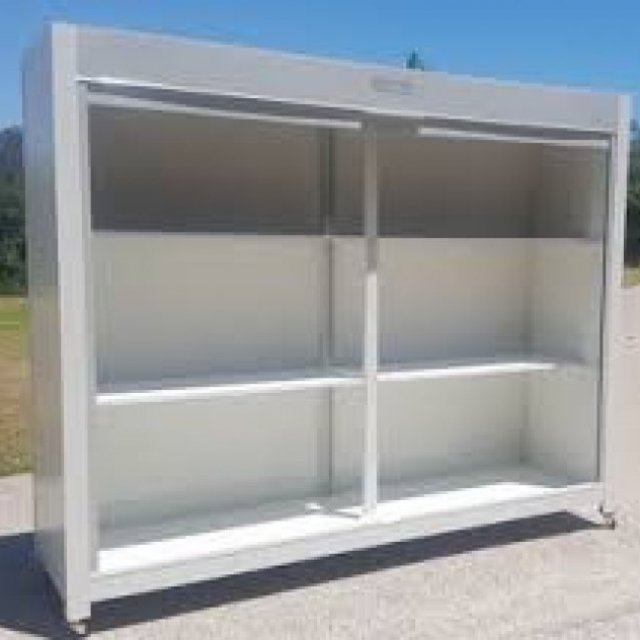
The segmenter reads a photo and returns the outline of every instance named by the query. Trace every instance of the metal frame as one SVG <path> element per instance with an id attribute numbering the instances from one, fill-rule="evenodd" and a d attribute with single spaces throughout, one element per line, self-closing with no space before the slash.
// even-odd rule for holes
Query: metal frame
<path id="1" fill-rule="evenodd" d="M 351 119 L 330 118 L 311 115 L 307 117 L 299 115 L 277 115 L 266 113 L 262 113 L 258 110 L 250 108 L 245 111 L 238 111 L 231 108 L 199 107 L 170 103 L 163 101 L 91 92 L 91 83 L 78 83 L 87 91 L 90 105 L 114 108 L 145 110 L 205 117 L 224 118 L 239 120 L 266 122 L 295 126 L 312 127 L 327 129 L 359 130 L 361 125 L 358 121 Z"/>
<path id="2" fill-rule="evenodd" d="M 616 415 L 617 407 L 616 387 L 619 387 L 620 362 L 621 309 L 621 290 L 623 275 L 626 203 L 631 116 L 631 99 L 623 95 L 618 102 L 618 123 L 612 141 L 609 158 L 608 195 L 608 210 L 605 233 L 605 262 L 603 272 L 603 288 L 601 332 L 602 346 L 602 362 L 600 388 L 599 448 L 598 465 L 599 478 L 606 488 L 605 498 L 601 507 L 603 514 L 612 512 L 616 505 L 615 497 L 612 491 L 613 448 L 611 444 L 615 438 L 615 426 L 619 419 Z"/>
<path id="3" fill-rule="evenodd" d="M 351 101 L 312 99 L 278 97 L 267 93 L 257 93 L 219 88 L 207 89 L 183 86 L 169 82 L 150 82 L 133 77 L 121 77 L 94 75 L 78 75 L 78 81 L 107 95 L 112 91 L 115 98 L 118 91 L 155 92 L 175 95 L 188 94 L 207 99 L 220 99 L 261 104 L 265 108 L 296 106 L 303 109 L 333 111 L 348 118 L 358 117 L 368 120 L 410 121 L 423 122 L 436 121 L 450 123 L 461 130 L 478 125 L 487 128 L 506 126 L 512 128 L 523 127 L 529 129 L 557 131 L 561 141 L 563 133 L 577 132 L 599 136 L 608 136 L 611 127 L 595 117 L 592 123 L 575 124 L 575 121 L 561 122 L 539 120 L 456 114 L 430 111 L 423 106 L 419 109 L 413 108 L 375 107 Z M 423 90 L 421 82 L 427 75 L 421 77 L 411 72 L 403 78 L 391 77 L 390 72 L 397 74 L 399 70 L 386 67 L 377 70 L 387 72 L 389 78 L 376 75 L 371 76 L 371 86 L 376 97 L 385 98 L 385 94 L 413 98 L 417 88 Z M 505 89 L 537 90 L 551 95 L 550 87 L 535 87 L 531 85 L 503 84 L 493 81 L 481 81 L 474 77 L 460 80 L 467 83 L 467 89 L 478 88 L 486 83 L 486 88 Z M 564 100 L 578 97 L 580 91 L 565 89 Z M 584 99 L 603 97 L 605 94 L 590 94 L 584 91 Z M 146 103 L 149 108 L 155 101 L 140 99 L 140 104 Z M 361 65 L 361 71 L 370 71 L 365 65 Z M 296 59 L 295 55 L 287 54 L 286 57 Z M 334 63 L 337 68 L 345 63 Z"/>
<path id="4" fill-rule="evenodd" d="M 621 275 L 630 108 L 628 99 L 478 82 L 371 67 L 325 62 L 318 78 L 328 85 L 307 98 L 266 92 L 250 92 L 216 89 L 167 83 L 141 78 L 120 78 L 87 72 L 104 64 L 104 51 L 100 63 L 93 65 L 87 44 L 93 37 L 138 42 L 141 38 L 57 24 L 52 30 L 54 134 L 59 288 L 61 330 L 64 475 L 65 585 L 60 587 L 70 622 L 88 619 L 93 601 L 440 532 L 565 509 L 612 503 L 609 488 L 610 431 L 614 412 L 613 375 L 617 351 L 618 285 Z M 90 432 L 96 403 L 95 358 L 93 341 L 90 230 L 90 176 L 87 117 L 90 105 L 264 121 L 325 129 L 321 153 L 331 158 L 332 129 L 362 130 L 364 162 L 362 181 L 365 255 L 363 313 L 364 322 L 362 379 L 365 391 L 362 472 L 362 518 L 348 531 L 321 539 L 294 540 L 276 547 L 254 549 L 227 556 L 200 559 L 122 575 L 100 575 L 95 563 L 98 547 L 97 516 L 92 506 L 89 468 Z M 378 280 L 378 135 L 388 127 L 408 127 L 418 135 L 611 149 L 607 246 L 604 278 L 603 353 L 599 444 L 600 482 L 574 486 L 552 497 L 512 503 L 392 523 L 377 522 L 378 484 L 379 285 Z M 121 94 L 123 88 L 180 93 L 247 102 L 245 110 L 187 105 Z M 367 103 L 357 104 L 338 94 L 333 101 L 321 98 L 332 86 L 324 76 L 333 72 L 367 79 Z M 333 285 L 331 224 L 333 190 L 330 178 L 322 187 L 320 213 L 323 217 L 328 266 L 322 277 L 330 294 Z M 563 116 L 554 118 L 553 106 L 563 104 L 563 98 L 572 103 L 583 99 L 588 107 L 575 125 Z M 452 114 L 429 106 L 429 90 L 440 106 L 465 87 L 474 98 L 462 106 L 451 104 Z M 325 366 L 332 360 L 332 310 L 327 311 L 320 351 Z M 498 117 L 492 118 L 478 100 L 495 88 Z M 538 91 L 541 97 L 541 118 L 532 118 L 528 99 Z M 285 66 L 310 64 L 308 59 L 284 55 Z M 242 57 L 243 49 L 222 48 L 221 66 L 230 49 Z M 166 40 L 166 46 L 190 48 L 189 43 Z M 332 424 L 333 402 L 330 398 L 328 410 Z M 616 114 L 610 113 L 610 104 L 616 104 Z M 424 105 L 415 108 L 424 93 Z M 163 46 L 161 38 L 150 47 Z M 523 114 L 516 115 L 518 100 Z M 114 63 L 114 74 L 123 62 Z M 261 114 L 260 104 L 270 106 Z M 381 107 L 372 103 L 379 96 Z"/>
<path id="5" fill-rule="evenodd" d="M 573 148 L 602 149 L 610 149 L 610 142 L 607 137 L 581 136 L 570 135 L 558 136 L 556 132 L 551 132 L 547 135 L 543 135 L 534 129 L 530 134 L 524 127 L 508 130 L 481 130 L 454 128 L 447 126 L 421 126 L 418 130 L 418 135 L 425 137 L 461 140 L 471 140 L 539 145 L 567 147 Z"/>
<path id="6" fill-rule="evenodd" d="M 331 370 L 334 358 L 333 296 L 334 280 L 333 267 L 334 263 L 333 238 L 334 193 L 333 166 L 334 142 L 332 130 L 318 130 L 319 200 L 318 205 L 322 238 L 324 262 L 321 268 L 321 290 L 325 292 L 324 298 L 326 302 L 321 312 L 320 324 L 321 330 L 319 348 L 323 370 Z M 327 432 L 324 441 L 319 444 L 319 455 L 327 458 L 321 461 L 321 475 L 327 476 L 326 489 L 329 494 L 333 489 L 334 407 L 334 390 L 331 386 L 326 392 L 326 414 Z"/>
<path id="7" fill-rule="evenodd" d="M 91 264 L 89 251 L 90 231 L 90 200 L 88 187 L 87 124 L 86 104 L 83 92 L 69 90 L 76 72 L 76 51 L 73 29 L 61 28 L 53 31 L 52 37 L 56 190 L 56 204 L 59 248 L 58 255 L 61 330 L 63 427 L 64 493 L 66 576 L 65 606 L 67 618 L 73 622 L 90 616 L 90 601 L 88 597 L 94 540 L 89 479 L 89 432 L 95 388 L 92 372 L 93 366 L 92 333 L 89 308 L 90 284 L 87 265 Z"/>
<path id="8" fill-rule="evenodd" d="M 379 323 L 378 230 L 378 155 L 377 132 L 374 124 L 368 122 L 364 127 L 363 147 L 364 157 L 363 180 L 364 231 L 365 253 L 364 294 L 364 341 L 363 345 L 365 388 L 365 413 L 363 459 L 363 506 L 365 514 L 370 514 L 375 511 L 378 499 L 378 421 L 377 384 L 379 349 Z"/>

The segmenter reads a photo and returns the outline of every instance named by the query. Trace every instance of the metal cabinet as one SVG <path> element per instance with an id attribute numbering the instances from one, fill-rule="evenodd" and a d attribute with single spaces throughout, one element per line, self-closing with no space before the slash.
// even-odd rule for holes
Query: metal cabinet
<path id="1" fill-rule="evenodd" d="M 92 602 L 477 525 L 574 508 L 610 508 L 606 468 L 618 286 L 621 270 L 630 102 L 625 97 L 483 81 L 69 25 L 53 25 L 25 58 L 25 108 L 33 408 L 36 437 L 36 538 L 39 555 L 62 596 L 70 622 L 88 619 Z"/>

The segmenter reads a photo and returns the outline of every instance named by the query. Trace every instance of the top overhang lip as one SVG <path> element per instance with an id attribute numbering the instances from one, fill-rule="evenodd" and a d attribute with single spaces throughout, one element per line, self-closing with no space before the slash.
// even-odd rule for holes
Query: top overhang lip
<path id="1" fill-rule="evenodd" d="M 611 135 L 616 133 L 620 118 L 620 95 L 573 88 L 518 83 L 433 72 L 420 72 L 375 64 L 355 62 L 196 40 L 167 35 L 59 24 L 51 28 L 71 30 L 75 37 L 76 78 L 83 83 L 111 87 L 135 86 L 203 95 L 222 95 L 316 108 L 356 113 L 361 117 L 415 120 L 431 119 L 496 126 L 526 127 Z"/>

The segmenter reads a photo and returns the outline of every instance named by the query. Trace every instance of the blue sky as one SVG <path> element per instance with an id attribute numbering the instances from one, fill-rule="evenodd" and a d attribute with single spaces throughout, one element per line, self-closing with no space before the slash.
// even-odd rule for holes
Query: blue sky
<path id="1" fill-rule="evenodd" d="M 171 33 L 207 39 L 338 57 L 400 65 L 408 51 L 415 48 L 436 70 L 522 81 L 576 85 L 636 94 L 640 103 L 640 0 L 395 0 L 253 0 L 0 0 L 0 127 L 20 120 L 20 62 L 23 49 L 35 38 L 45 20 L 57 20 Z M 640 114 L 640 105 L 635 104 L 635 115 Z"/>

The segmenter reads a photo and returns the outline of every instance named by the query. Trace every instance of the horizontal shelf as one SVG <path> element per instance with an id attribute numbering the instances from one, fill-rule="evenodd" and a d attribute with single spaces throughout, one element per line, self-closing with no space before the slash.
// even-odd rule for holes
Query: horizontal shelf
<path id="1" fill-rule="evenodd" d="M 97 396 L 97 406 L 107 406 L 163 402 L 233 396 L 356 386 L 364 382 L 363 374 L 354 369 L 341 368 L 337 369 L 308 369 L 278 372 L 177 379 L 105 385 L 99 389 Z M 377 377 L 381 383 L 450 378 L 492 376 L 553 371 L 565 366 L 577 366 L 577 362 L 561 361 L 542 357 L 509 355 L 489 358 L 469 358 L 454 360 L 382 365 Z"/>
<path id="2" fill-rule="evenodd" d="M 220 396 L 236 396 L 324 388 L 351 386 L 359 384 L 363 379 L 355 372 L 339 369 L 304 369 L 269 373 L 262 372 L 246 374 L 177 379 L 165 379 L 153 382 L 140 382 L 124 384 L 104 385 L 96 396 L 98 406 L 112 405 L 135 404 L 149 402 L 167 402 L 183 400 L 209 398 Z"/>
<path id="3" fill-rule="evenodd" d="M 566 479 L 549 475 L 524 466 L 493 469 L 419 483 L 383 485 L 379 506 L 372 514 L 363 515 L 357 492 L 324 499 L 289 502 L 207 518 L 202 517 L 154 526 L 114 529 L 104 528 L 100 535 L 102 548 L 99 552 L 97 577 L 107 578 L 103 588 L 109 590 L 107 577 L 210 558 L 218 558 L 227 562 L 224 572 L 246 552 L 272 548 L 278 557 L 271 556 L 271 565 L 287 560 L 286 545 L 319 539 L 324 547 L 319 556 L 334 549 L 326 537 L 347 535 L 343 547 L 338 545 L 336 551 L 389 542 L 407 537 L 418 537 L 447 529 L 465 527 L 463 517 L 469 526 L 571 508 L 571 498 L 593 499 L 592 491 L 598 487 L 592 483 L 571 484 Z M 126 584 L 115 581 L 112 588 L 126 588 Z M 236 570 L 243 571 L 247 568 L 240 560 Z M 403 523 L 414 524 L 408 529 L 396 526 Z M 446 520 L 455 516 L 458 520 Z"/>
<path id="4" fill-rule="evenodd" d="M 410 364 L 386 364 L 381 367 L 378 376 L 379 382 L 396 382 L 417 380 L 504 375 L 532 372 L 552 371 L 569 363 L 541 357 L 509 355 L 491 358 L 469 358 L 445 361 L 435 361 Z"/>

